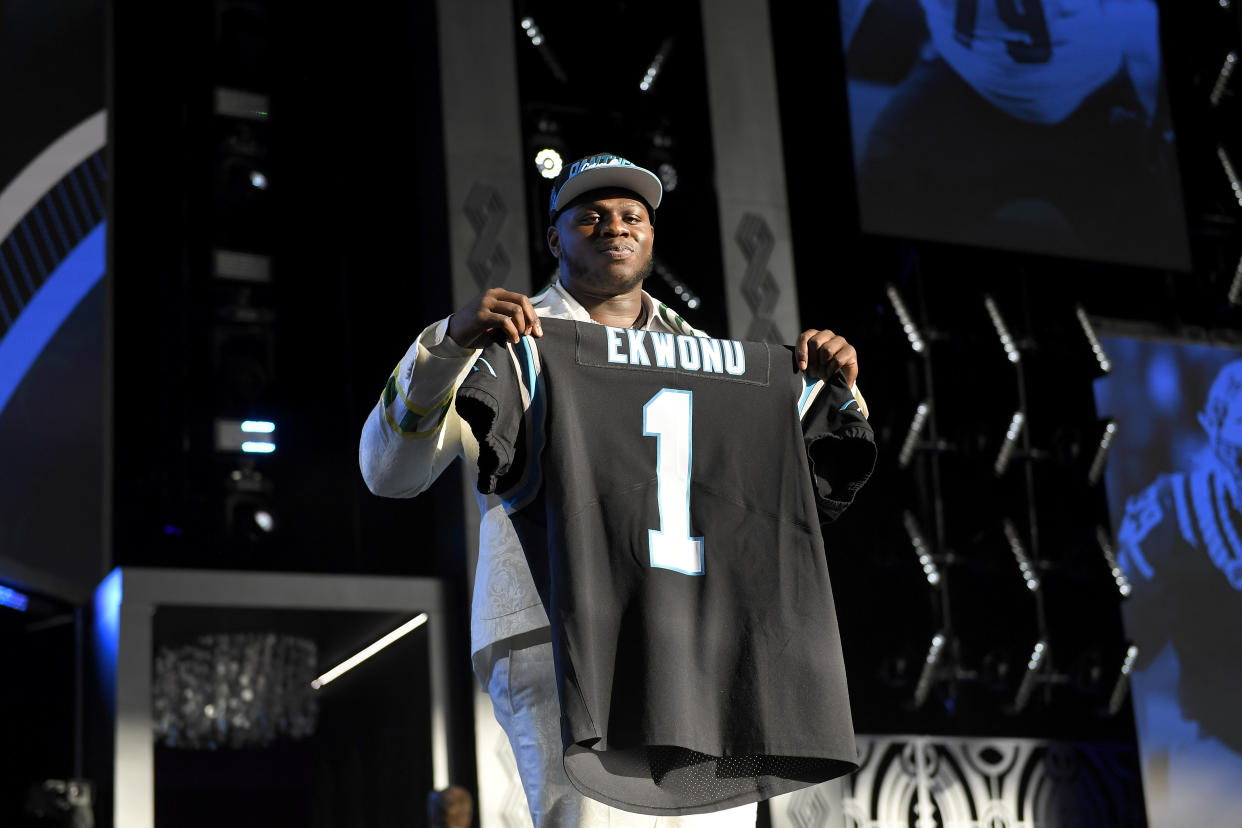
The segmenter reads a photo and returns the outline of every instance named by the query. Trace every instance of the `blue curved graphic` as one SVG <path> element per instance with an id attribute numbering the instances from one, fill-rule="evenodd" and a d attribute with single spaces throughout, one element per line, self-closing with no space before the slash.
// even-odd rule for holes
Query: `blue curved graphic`
<path id="1" fill-rule="evenodd" d="M 104 274 L 106 265 L 105 254 L 106 222 L 101 222 L 65 257 L 34 295 L 0 341 L 0 413 L 4 410 L 9 400 L 40 354 L 64 321 Z"/>

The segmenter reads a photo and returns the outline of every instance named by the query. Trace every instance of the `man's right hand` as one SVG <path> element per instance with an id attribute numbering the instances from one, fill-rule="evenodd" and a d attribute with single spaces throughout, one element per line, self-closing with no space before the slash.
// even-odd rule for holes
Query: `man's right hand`
<path id="1" fill-rule="evenodd" d="M 532 334 L 537 337 L 542 336 L 541 324 L 528 297 L 504 288 L 497 287 L 486 290 L 449 318 L 448 335 L 459 345 L 465 348 L 483 348 L 492 336 L 502 336 L 516 344 L 522 335 Z"/>

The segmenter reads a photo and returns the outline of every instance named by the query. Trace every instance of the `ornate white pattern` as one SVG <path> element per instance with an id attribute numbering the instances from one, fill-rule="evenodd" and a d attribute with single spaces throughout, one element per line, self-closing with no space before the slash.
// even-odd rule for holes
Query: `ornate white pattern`
<path id="1" fill-rule="evenodd" d="M 1130 746 L 1073 744 L 1027 739 L 979 739 L 900 736 L 858 737 L 860 768 L 852 776 L 771 800 L 773 828 L 1035 828 L 1073 828 L 1077 826 L 1145 826 L 1136 752 Z"/>

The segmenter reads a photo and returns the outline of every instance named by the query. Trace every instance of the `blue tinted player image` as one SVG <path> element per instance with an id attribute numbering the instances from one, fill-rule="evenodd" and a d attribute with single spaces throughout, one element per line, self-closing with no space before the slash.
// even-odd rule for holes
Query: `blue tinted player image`
<path id="1" fill-rule="evenodd" d="M 1208 448 L 1187 471 L 1164 474 L 1128 500 L 1118 534 L 1119 560 L 1134 590 L 1123 606 L 1127 632 L 1141 650 L 1135 677 L 1136 709 L 1144 749 L 1149 802 L 1166 802 L 1169 824 L 1220 824 L 1212 812 L 1223 800 L 1236 799 L 1237 786 L 1242 780 L 1242 717 L 1238 710 L 1242 681 L 1242 359 L 1227 363 L 1217 374 L 1198 419 L 1208 437 Z M 1152 813 L 1154 826 L 1162 822 Z"/>
<path id="2" fill-rule="evenodd" d="M 846 0 L 842 5 L 862 226 L 869 231 L 1069 256 L 1185 269 L 1187 254 L 1171 130 L 1162 89 L 1156 5 L 1153 0 Z M 908 71 L 895 83 L 885 56 L 902 52 L 884 45 L 886 33 L 899 32 L 918 51 Z"/>

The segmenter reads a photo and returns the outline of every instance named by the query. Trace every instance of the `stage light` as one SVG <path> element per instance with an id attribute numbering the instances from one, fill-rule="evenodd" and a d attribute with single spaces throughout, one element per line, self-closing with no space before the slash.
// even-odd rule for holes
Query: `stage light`
<path id="1" fill-rule="evenodd" d="M 28 597 L 24 594 L 8 587 L 0 586 L 0 606 L 7 607 L 19 611 L 26 611 L 28 607 Z"/>
<path id="2" fill-rule="evenodd" d="M 923 353 L 925 349 L 925 343 L 913 319 L 895 286 L 890 283 L 886 287 L 886 292 L 911 347 L 917 353 Z"/>
<path id="3" fill-rule="evenodd" d="M 250 184 L 257 189 L 266 190 L 268 186 L 268 180 L 263 172 L 256 170 L 251 170 L 249 177 Z"/>
<path id="4" fill-rule="evenodd" d="M 275 527 L 275 519 L 271 512 L 265 509 L 257 509 L 253 515 L 253 519 L 257 527 L 265 533 L 271 533 Z"/>
<path id="5" fill-rule="evenodd" d="M 222 452 L 270 453 L 276 449 L 274 435 L 276 427 L 274 422 L 263 420 L 241 420 L 218 418 L 215 421 L 215 450 Z"/>
<path id="6" fill-rule="evenodd" d="M 1235 69 L 1238 57 L 1237 51 L 1231 51 L 1226 57 L 1210 95 L 1210 101 L 1213 106 L 1218 106 L 1224 94 L 1231 76 Z"/>
<path id="7" fill-rule="evenodd" d="M 543 38 L 541 33 L 533 18 L 526 17 L 521 20 L 521 25 L 533 45 L 540 46 L 543 42 Z"/>
<path id="8" fill-rule="evenodd" d="M 985 306 L 1008 359 L 1014 363 L 1019 363 L 1021 358 L 1015 342 L 1006 325 L 997 305 L 990 295 L 985 295 L 984 300 Z"/>
<path id="9" fill-rule="evenodd" d="M 1013 707 L 1014 712 L 1020 712 L 1025 709 L 1040 677 L 1039 675 L 1043 667 L 1047 662 L 1049 651 L 1047 642 L 1041 638 L 1034 646 L 1027 665 L 1027 669 L 1018 688 Z"/>
<path id="10" fill-rule="evenodd" d="M 1117 428 L 1116 422 L 1110 419 L 1106 423 L 1095 454 L 1088 471 L 1087 479 L 1091 485 L 1095 485 L 1100 480 L 1106 465 L 1107 454 L 1115 435 Z"/>
<path id="11" fill-rule="evenodd" d="M 217 248 L 213 250 L 213 276 L 217 278 L 259 283 L 269 283 L 271 279 L 271 258 L 265 255 Z"/>
<path id="12" fill-rule="evenodd" d="M 563 70 L 545 43 L 545 37 L 532 17 L 527 16 L 521 19 L 520 24 L 533 46 L 538 47 L 538 51 L 550 70 L 559 82 L 566 83 L 568 79 Z"/>
<path id="13" fill-rule="evenodd" d="M 1111 372 L 1111 363 L 1107 356 L 1082 304 L 1076 306 L 1076 314 L 1082 328 L 1091 346 L 1094 355 L 1101 370 L 1106 373 Z"/>
<path id="14" fill-rule="evenodd" d="M 311 688 L 320 689 L 327 684 L 423 624 L 429 619 L 427 613 L 421 613 L 415 617 L 311 682 Z"/>
<path id="15" fill-rule="evenodd" d="M 1242 206 L 1242 180 L 1240 180 L 1234 167 L 1223 146 L 1218 145 L 1217 150 L 1217 154 L 1239 206 Z"/>
<path id="16" fill-rule="evenodd" d="M 657 172 L 662 184 L 663 188 L 666 193 L 674 191 L 678 185 L 678 174 L 676 169 L 673 164 L 665 162 L 658 165 Z"/>
<path id="17" fill-rule="evenodd" d="M 1097 526 L 1096 531 L 1097 542 L 1104 556 L 1120 595 L 1124 598 L 1129 596 L 1132 591 L 1132 586 L 1120 565 L 1112 546 L 1109 534 L 1102 526 Z"/>
<path id="18" fill-rule="evenodd" d="M 1129 645 L 1111 694 L 1107 709 L 1110 715 L 1116 715 L 1120 710 L 1123 704 L 1128 690 L 1129 678 L 1139 653 L 1138 647 L 1134 645 Z"/>
<path id="19" fill-rule="evenodd" d="M 241 444 L 240 448 L 243 453 L 260 454 L 269 454 L 274 452 L 276 448 L 275 442 L 246 441 Z"/>
<path id="20" fill-rule="evenodd" d="M 639 84 L 640 88 L 643 92 L 649 91 L 661 70 L 662 65 L 667 56 L 672 44 L 672 38 L 666 38 L 657 53 L 652 60 L 647 69 L 643 79 Z"/>
<path id="21" fill-rule="evenodd" d="M 905 510 L 903 514 L 903 523 L 918 561 L 929 584 L 933 586 L 939 585 L 941 578 L 937 565 L 923 536 L 917 520 L 911 511 Z"/>
<path id="22" fill-rule="evenodd" d="M 693 290 L 679 279 L 663 262 L 657 259 L 653 264 L 653 270 L 673 291 L 676 296 L 690 309 L 697 309 L 701 304 L 701 300 Z"/>
<path id="23" fill-rule="evenodd" d="M 943 632 L 937 632 L 932 639 L 916 687 L 914 697 L 914 705 L 917 709 L 924 704 L 932 686 L 936 671 L 947 639 Z"/>
<path id="24" fill-rule="evenodd" d="M 536 166 L 541 176 L 547 179 L 555 179 L 561 172 L 563 168 L 563 160 L 560 154 L 556 150 L 549 148 L 545 148 L 540 150 L 536 153 L 535 160 Z"/>
<path id="25" fill-rule="evenodd" d="M 270 116 L 270 100 L 266 95 L 238 89 L 217 86 L 214 90 L 214 111 L 216 115 L 258 121 L 267 121 Z"/>
<path id="26" fill-rule="evenodd" d="M 930 404 L 927 400 L 918 405 L 898 455 L 899 467 L 903 469 L 907 467 L 913 455 L 930 411 Z"/>
<path id="27" fill-rule="evenodd" d="M 994 465 L 994 472 L 998 477 L 1004 474 L 1009 464 L 1013 452 L 1024 425 L 1025 417 L 1021 411 L 1016 411 L 1012 418 Z"/>
<path id="28" fill-rule="evenodd" d="M 1037 591 L 1040 586 L 1040 582 L 1036 574 L 1034 565 L 1027 554 L 1016 529 L 1012 522 L 1007 518 L 1003 520 L 1002 527 L 1007 540 L 1020 572 L 1028 589 L 1033 592 Z"/>

